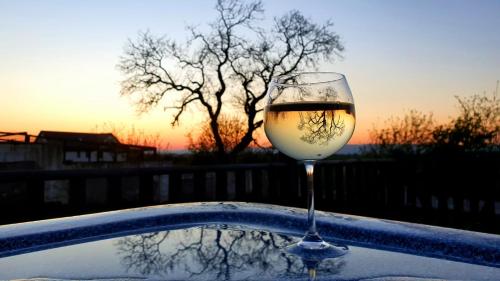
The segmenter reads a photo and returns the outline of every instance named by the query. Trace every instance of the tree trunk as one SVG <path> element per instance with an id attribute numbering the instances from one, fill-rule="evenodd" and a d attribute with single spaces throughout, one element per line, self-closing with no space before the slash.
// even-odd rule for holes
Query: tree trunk
<path id="1" fill-rule="evenodd" d="M 256 115 L 255 105 L 254 103 L 253 108 L 250 108 L 250 109 L 247 116 L 248 116 L 247 131 L 243 137 L 237 145 L 232 149 L 231 154 L 232 155 L 236 155 L 241 152 L 250 145 L 253 140 L 253 132 L 262 125 L 263 121 L 262 120 L 254 124 L 255 119 Z"/>
<path id="2" fill-rule="evenodd" d="M 215 152 L 219 159 L 224 162 L 224 160 L 226 157 L 225 145 L 224 145 L 223 141 L 219 132 L 219 128 L 217 120 L 217 118 L 211 118 L 210 125 L 214 139 L 216 148 Z"/>

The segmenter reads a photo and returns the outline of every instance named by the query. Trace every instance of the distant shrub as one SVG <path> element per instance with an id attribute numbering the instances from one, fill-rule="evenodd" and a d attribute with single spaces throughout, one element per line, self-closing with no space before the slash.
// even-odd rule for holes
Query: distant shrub
<path id="1" fill-rule="evenodd" d="M 474 95 L 474 96 L 464 98 L 456 97 L 459 104 L 459 115 L 447 124 L 437 126 L 433 132 L 433 140 L 434 150 L 445 151 L 475 152 L 482 151 L 498 151 L 500 143 L 500 103 L 496 96 L 489 97 L 487 96 Z"/>
<path id="2" fill-rule="evenodd" d="M 392 117 L 385 122 L 385 127 L 381 129 L 377 128 L 373 128 L 370 133 L 370 137 L 372 141 L 372 145 L 368 149 L 369 152 L 378 155 L 420 154 L 426 152 L 432 143 L 432 136 L 435 122 L 434 121 L 432 113 L 426 114 L 411 109 L 403 118 Z"/>
<path id="3" fill-rule="evenodd" d="M 495 94 L 491 97 L 486 95 L 475 95 L 463 98 L 457 97 L 459 111 L 457 116 L 445 124 L 436 125 L 431 113 L 425 114 L 412 109 L 402 118 L 392 117 L 386 121 L 384 129 L 375 128 L 370 132 L 371 144 L 367 152 L 376 155 L 396 156 L 401 155 L 415 155 L 427 153 L 441 153 L 500 152 L 500 103 Z"/>
<path id="4" fill-rule="evenodd" d="M 225 148 L 229 153 L 237 145 L 244 136 L 246 132 L 246 125 L 244 120 L 235 116 L 221 115 L 218 120 L 218 127 L 219 133 Z M 194 130 L 187 135 L 188 139 L 188 149 L 193 153 L 213 153 L 217 151 L 217 146 L 209 120 L 201 125 L 199 130 Z"/>

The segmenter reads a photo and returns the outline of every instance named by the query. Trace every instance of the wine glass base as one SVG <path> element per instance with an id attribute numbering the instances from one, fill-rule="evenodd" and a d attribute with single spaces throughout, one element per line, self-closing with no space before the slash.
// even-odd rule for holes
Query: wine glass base
<path id="1" fill-rule="evenodd" d="M 286 251 L 290 253 L 298 256 L 307 261 L 320 261 L 326 259 L 332 258 L 336 258 L 345 255 L 348 251 L 348 246 L 339 246 L 328 243 L 323 240 L 317 236 L 320 239 L 314 240 L 309 240 L 307 234 L 302 240 L 297 243 L 291 245 L 286 247 Z"/>

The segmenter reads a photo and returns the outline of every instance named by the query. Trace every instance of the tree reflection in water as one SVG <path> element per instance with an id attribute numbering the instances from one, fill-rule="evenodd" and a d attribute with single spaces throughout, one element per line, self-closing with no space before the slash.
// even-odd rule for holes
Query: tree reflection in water
<path id="1" fill-rule="evenodd" d="M 211 278 L 224 280 L 243 279 L 257 276 L 268 277 L 303 277 L 308 271 L 310 264 L 303 262 L 299 257 L 285 252 L 283 248 L 295 241 L 292 238 L 282 235 L 261 231 L 234 229 L 228 229 L 212 226 L 151 233 L 125 237 L 118 240 L 115 244 L 122 263 L 128 270 L 147 275 L 167 275 L 180 272 L 188 273 L 190 278 L 199 279 Z M 318 268 L 318 273 L 330 275 L 338 273 L 345 263 L 342 259 L 324 260 Z"/>

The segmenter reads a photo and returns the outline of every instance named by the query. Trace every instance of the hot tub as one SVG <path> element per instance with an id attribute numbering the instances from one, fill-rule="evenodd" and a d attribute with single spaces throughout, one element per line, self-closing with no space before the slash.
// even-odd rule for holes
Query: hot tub
<path id="1" fill-rule="evenodd" d="M 213 202 L 149 207 L 3 226 L 0 227 L 0 280 L 7 280 L 207 280 L 306 280 L 314 278 L 323 280 L 500 280 L 500 236 L 466 231 L 331 213 L 317 212 L 318 229 L 325 240 L 349 248 L 348 253 L 342 257 L 317 261 L 304 260 L 287 252 L 284 248 L 301 237 L 306 227 L 306 210 L 270 205 L 230 202 L 221 203 Z"/>

